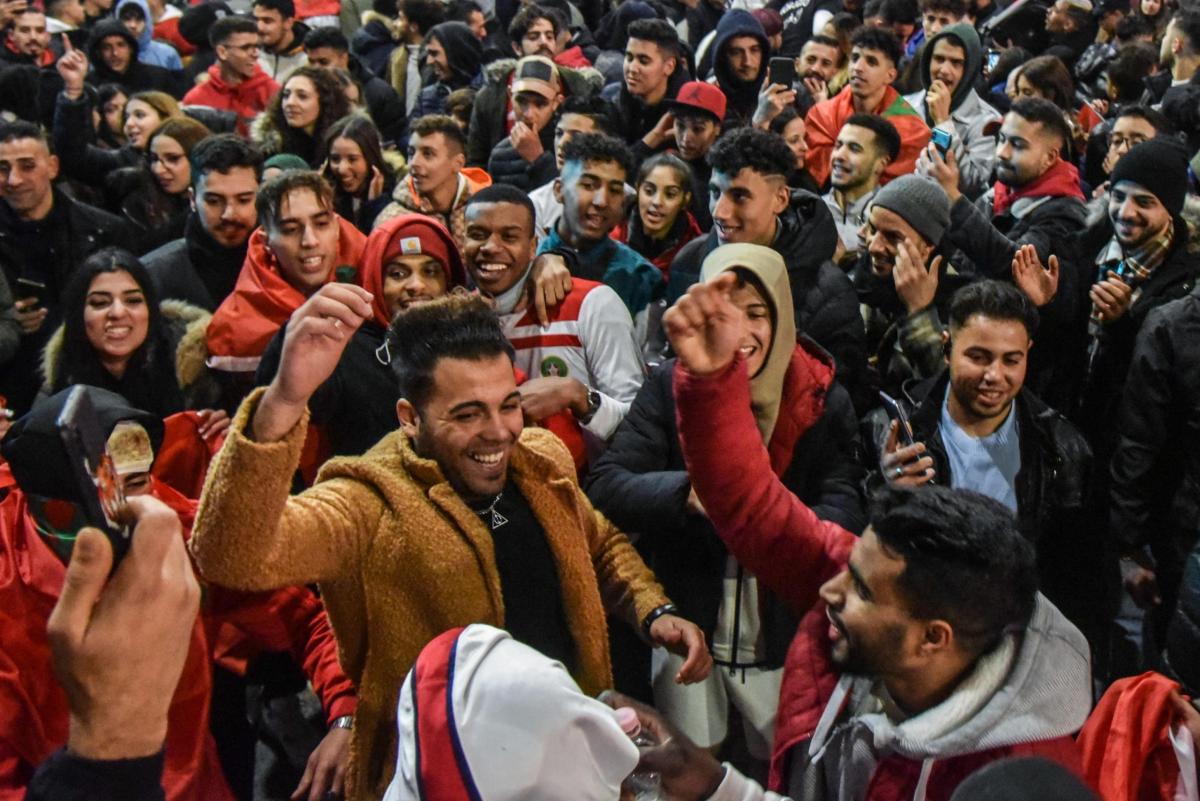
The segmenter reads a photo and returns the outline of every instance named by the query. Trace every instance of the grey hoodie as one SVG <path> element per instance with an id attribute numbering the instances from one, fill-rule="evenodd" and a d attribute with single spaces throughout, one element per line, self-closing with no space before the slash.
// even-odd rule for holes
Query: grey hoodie
<path id="1" fill-rule="evenodd" d="M 809 743 L 807 760 L 797 760 L 800 775 L 794 775 L 790 788 L 796 801 L 863 801 L 877 763 L 892 753 L 923 764 L 913 801 L 923 801 L 934 761 L 1071 735 L 1082 726 L 1090 710 L 1092 698 L 1089 649 L 1084 636 L 1040 593 L 1032 616 L 1024 631 L 1007 635 L 1000 645 L 984 656 L 945 702 L 912 718 L 896 723 L 883 710 L 887 695 L 873 679 L 843 674 Z"/>
<path id="2" fill-rule="evenodd" d="M 957 23 L 945 27 L 924 45 L 920 67 L 923 84 L 927 90 L 931 83 L 930 64 L 936 43 L 943 38 L 952 38 L 964 48 L 966 57 L 962 79 L 954 92 L 951 103 L 951 121 L 935 126 L 953 135 L 952 147 L 960 172 L 959 189 L 972 200 L 980 196 L 990 185 L 995 149 L 995 137 L 983 132 L 989 122 L 1001 120 L 1002 115 L 980 98 L 973 86 L 972 76 L 980 74 L 982 63 L 982 52 L 979 36 L 969 23 Z M 905 100 L 932 126 L 925 103 L 925 90 L 904 96 Z"/>

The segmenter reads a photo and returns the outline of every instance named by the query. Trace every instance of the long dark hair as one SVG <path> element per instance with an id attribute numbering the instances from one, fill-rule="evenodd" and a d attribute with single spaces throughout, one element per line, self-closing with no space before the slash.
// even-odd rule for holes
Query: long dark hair
<path id="1" fill-rule="evenodd" d="M 182 401 L 174 368 L 174 357 L 167 339 L 156 290 L 145 267 L 132 253 L 122 248 L 108 247 L 94 253 L 77 269 L 65 288 L 63 300 L 63 342 L 50 391 L 57 392 L 73 384 L 82 383 L 113 390 L 125 396 L 135 407 L 163 415 L 180 410 Z M 117 379 L 104 367 L 87 335 L 83 312 L 91 285 L 97 275 L 127 272 L 143 293 L 149 314 L 146 339 L 131 356 L 122 377 Z"/>
<path id="2" fill-rule="evenodd" d="M 361 114 L 351 114 L 336 121 L 326 132 L 317 160 L 322 163 L 327 160 L 336 139 L 343 138 L 353 141 L 359 148 L 368 167 L 366 179 L 356 197 L 365 199 L 372 177 L 372 168 L 377 168 L 384 177 L 386 186 L 394 182 L 394 173 L 383 157 L 382 145 L 380 132 L 370 119 Z M 334 188 L 335 203 L 347 194 L 342 189 L 328 166 L 323 173 Z"/>
<path id="3" fill-rule="evenodd" d="M 323 140 L 325 133 L 332 124 L 350 112 L 350 103 L 336 80 L 327 70 L 307 65 L 294 70 L 271 99 L 265 112 L 272 126 L 280 134 L 282 141 L 281 152 L 293 153 L 306 159 L 314 159 L 318 146 Z M 287 83 L 298 77 L 308 78 L 316 90 L 320 110 L 311 138 L 305 131 L 289 126 L 282 112 L 282 96 Z"/>

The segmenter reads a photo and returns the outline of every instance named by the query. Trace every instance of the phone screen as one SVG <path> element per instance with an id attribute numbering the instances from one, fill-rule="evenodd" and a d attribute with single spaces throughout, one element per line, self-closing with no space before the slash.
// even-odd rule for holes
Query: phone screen
<path id="1" fill-rule="evenodd" d="M 105 440 L 93 406 L 83 386 L 76 386 L 71 391 L 57 421 L 57 426 L 65 449 L 88 522 L 106 534 L 112 543 L 115 564 L 128 549 L 132 530 L 120 520 L 125 501 L 122 482 L 105 447 Z"/>

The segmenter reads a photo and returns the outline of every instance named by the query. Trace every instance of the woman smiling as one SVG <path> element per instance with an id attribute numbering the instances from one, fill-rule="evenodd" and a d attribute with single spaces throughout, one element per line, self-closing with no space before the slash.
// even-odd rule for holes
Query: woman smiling
<path id="1" fill-rule="evenodd" d="M 702 233 L 696 220 L 687 209 L 691 201 L 691 171 L 687 164 L 673 154 L 659 154 L 644 161 L 637 177 L 637 212 L 615 228 L 611 235 L 613 239 L 623 242 L 649 260 L 667 276 L 671 262 L 679 249 Z"/>

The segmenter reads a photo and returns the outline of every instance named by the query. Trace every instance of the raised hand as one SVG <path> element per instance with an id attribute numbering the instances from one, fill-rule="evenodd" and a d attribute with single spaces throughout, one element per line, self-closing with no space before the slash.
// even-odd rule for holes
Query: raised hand
<path id="1" fill-rule="evenodd" d="M 345 348 L 353 334 L 364 321 L 372 316 L 371 294 L 360 287 L 342 283 L 330 283 L 318 290 L 292 316 L 287 324 L 278 372 L 263 397 L 253 420 L 253 433 L 256 440 L 268 442 L 282 439 L 300 419 L 310 397 L 334 372 Z"/>
<path id="2" fill-rule="evenodd" d="M 62 57 L 58 60 L 56 67 L 64 83 L 64 93 L 70 100 L 77 100 L 83 93 L 85 80 L 88 70 L 88 61 L 86 55 L 81 51 L 74 49 L 69 40 L 64 34 L 63 39 L 65 51 Z"/>
<path id="3" fill-rule="evenodd" d="M 929 483 L 935 476 L 932 457 L 926 455 L 926 446 L 921 442 L 916 442 L 911 445 L 901 447 L 899 440 L 899 421 L 892 420 L 888 436 L 880 462 L 880 470 L 886 481 L 895 486 L 914 487 Z"/>
<path id="4" fill-rule="evenodd" d="M 1048 260 L 1048 269 L 1043 268 L 1035 247 L 1029 243 L 1020 247 L 1014 254 L 1012 265 L 1013 279 L 1017 286 L 1035 305 L 1040 307 L 1049 303 L 1056 295 L 1059 283 L 1060 267 L 1057 256 L 1051 254 Z"/>
<path id="5" fill-rule="evenodd" d="M 1095 305 L 1102 322 L 1107 323 L 1113 321 L 1125 314 L 1132 302 L 1132 287 L 1114 274 L 1110 274 L 1107 278 L 1093 285 L 1089 293 L 1089 297 Z"/>
<path id="6" fill-rule="evenodd" d="M 927 269 L 915 246 L 909 239 L 904 239 L 899 246 L 892 275 L 896 290 L 910 315 L 929 307 L 933 303 L 936 293 L 942 256 L 935 257 Z"/>
<path id="7" fill-rule="evenodd" d="M 769 127 L 770 122 L 776 118 L 786 108 L 794 103 L 796 98 L 796 93 L 791 87 L 780 84 L 769 84 L 764 86 L 759 96 L 756 110 L 753 116 L 753 125 L 765 129 Z"/>
<path id="8" fill-rule="evenodd" d="M 729 296 L 738 279 L 731 273 L 726 273 L 711 282 L 694 284 L 664 315 L 663 324 L 679 363 L 691 373 L 701 376 L 713 375 L 727 368 L 733 361 L 743 338 L 746 316 L 731 303 Z"/>
<path id="9" fill-rule="evenodd" d="M 803 79 L 803 84 L 807 89 L 814 104 L 820 103 L 828 99 L 828 86 L 825 80 L 818 76 L 810 76 Z"/>
<path id="10" fill-rule="evenodd" d="M 541 156 L 544 151 L 538 132 L 519 120 L 514 125 L 510 133 L 510 141 L 514 149 L 523 160 L 531 163 Z"/>

